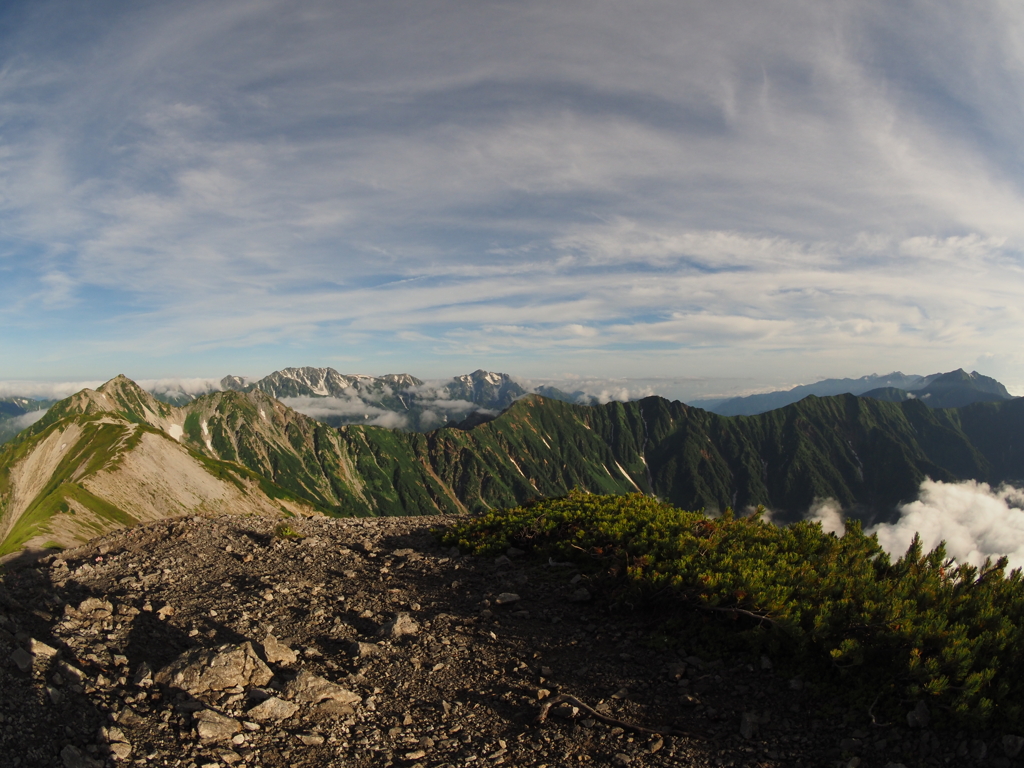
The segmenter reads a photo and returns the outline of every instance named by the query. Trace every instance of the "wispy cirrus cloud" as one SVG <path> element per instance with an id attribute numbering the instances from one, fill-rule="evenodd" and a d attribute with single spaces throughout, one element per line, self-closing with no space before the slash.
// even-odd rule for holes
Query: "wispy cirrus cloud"
<path id="1" fill-rule="evenodd" d="M 570 362 L 579 374 L 615 378 L 624 366 L 639 376 L 759 376 L 767 382 L 899 368 L 931 372 L 989 360 L 1002 376 L 1024 383 L 1024 363 L 1016 353 L 1024 235 L 1019 151 L 1024 113 L 1024 16 L 1014 5 L 839 3 L 786 2 L 762 9 L 730 2 L 700 5 L 646 1 L 628 9 L 611 2 L 474 6 L 445 2 L 378 4 L 230 0 L 214 5 L 183 2 L 83 9 L 63 1 L 13 5 L 0 41 L 0 316 L 14 332 L 0 340 L 0 354 L 19 375 L 104 377 L 124 368 L 144 377 L 235 370 L 255 374 L 293 363 L 329 363 L 342 354 L 358 369 L 413 369 L 427 377 L 482 366 L 544 377 Z"/>

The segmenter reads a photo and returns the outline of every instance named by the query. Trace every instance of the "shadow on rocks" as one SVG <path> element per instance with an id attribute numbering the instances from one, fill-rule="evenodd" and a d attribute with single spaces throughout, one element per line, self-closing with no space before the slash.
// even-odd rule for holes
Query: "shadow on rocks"
<path id="1" fill-rule="evenodd" d="M 93 764 L 85 747 L 90 744 L 99 752 L 94 743 L 105 717 L 87 693 L 90 684 L 89 673 L 77 656 L 54 631 L 63 614 L 63 600 L 55 591 L 46 562 L 52 558 L 26 558 L 22 560 L 9 560 L 0 574 L 0 692 L 0 750 L 5 768 L 49 768 L 60 766 L 88 768 Z M 65 758 L 61 754 L 70 748 Z"/>

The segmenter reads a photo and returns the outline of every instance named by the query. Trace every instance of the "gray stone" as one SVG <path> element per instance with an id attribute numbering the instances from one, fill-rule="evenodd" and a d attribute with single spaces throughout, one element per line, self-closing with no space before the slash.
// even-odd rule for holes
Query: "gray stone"
<path id="1" fill-rule="evenodd" d="M 126 742 L 113 742 L 108 746 L 111 756 L 116 760 L 125 760 L 129 759 L 132 753 L 132 746 Z"/>
<path id="2" fill-rule="evenodd" d="M 54 656 L 58 653 L 57 649 L 31 637 L 28 646 L 28 650 L 33 656 L 41 658 L 50 658 Z"/>
<path id="3" fill-rule="evenodd" d="M 211 691 L 219 691 L 240 686 L 263 686 L 272 679 L 273 673 L 256 654 L 250 642 L 239 645 L 223 645 L 217 648 L 197 648 L 187 651 L 157 673 L 154 678 L 157 683 L 177 687 L 195 695 Z"/>
<path id="4" fill-rule="evenodd" d="M 564 719 L 570 719 L 576 717 L 579 713 L 579 708 L 567 702 L 562 702 L 551 708 L 550 713 L 555 716 Z"/>
<path id="5" fill-rule="evenodd" d="M 326 700 L 316 706 L 316 711 L 324 716 L 333 717 L 341 717 L 353 714 L 355 710 L 353 704 L 335 700 Z"/>
<path id="6" fill-rule="evenodd" d="M 861 750 L 863 746 L 861 739 L 853 738 L 843 738 L 840 743 L 840 750 L 847 753 L 855 753 Z"/>
<path id="7" fill-rule="evenodd" d="M 505 592 L 498 595 L 495 599 L 495 604 L 502 605 L 515 603 L 521 600 L 521 598 L 517 593 Z"/>
<path id="8" fill-rule="evenodd" d="M 576 590 L 570 595 L 569 600 L 572 602 L 586 602 L 591 600 L 591 593 L 585 588 L 581 588 Z"/>
<path id="9" fill-rule="evenodd" d="M 22 648 L 18 647 L 10 654 L 10 660 L 23 672 L 27 672 L 32 668 L 33 662 L 33 656 Z"/>
<path id="10" fill-rule="evenodd" d="M 61 757 L 64 768 L 96 768 L 100 763 L 83 754 L 78 748 L 72 745 L 66 745 L 60 752 Z"/>
<path id="11" fill-rule="evenodd" d="M 288 698 L 301 703 L 315 704 L 327 700 L 335 701 L 345 704 L 355 704 L 361 702 L 361 697 L 355 693 L 306 670 L 302 670 L 295 679 L 288 683 L 285 689 L 285 694 Z"/>
<path id="12" fill-rule="evenodd" d="M 246 715 L 249 719 L 259 722 L 279 722 L 293 716 L 299 709 L 297 704 L 274 697 L 270 697 L 248 711 Z"/>
<path id="13" fill-rule="evenodd" d="M 275 691 L 269 688 L 255 687 L 251 687 L 246 692 L 246 698 L 255 702 L 261 702 L 275 695 Z"/>
<path id="14" fill-rule="evenodd" d="M 115 719 L 117 723 L 130 727 L 138 727 L 146 724 L 147 720 L 143 717 L 130 706 L 126 706 L 117 714 Z"/>
<path id="15" fill-rule="evenodd" d="M 745 711 L 742 715 L 739 729 L 740 735 L 745 739 L 752 739 L 757 733 L 759 720 L 756 714 Z"/>
<path id="16" fill-rule="evenodd" d="M 353 642 L 350 648 L 351 655 L 358 658 L 367 658 L 376 656 L 380 654 L 380 647 L 374 643 L 360 642 Z"/>
<path id="17" fill-rule="evenodd" d="M 907 714 L 907 721 L 909 726 L 913 728 L 926 728 L 930 721 L 930 714 L 926 705 L 923 701 L 919 701 L 916 705 L 914 709 Z"/>
<path id="18" fill-rule="evenodd" d="M 64 679 L 78 685 L 85 679 L 85 675 L 83 671 L 64 661 L 59 661 L 57 667 Z"/>
<path id="19" fill-rule="evenodd" d="M 400 613 L 390 622 L 382 627 L 379 634 L 383 637 L 388 638 L 395 639 L 405 636 L 417 635 L 419 631 L 419 625 L 406 613 Z"/>
<path id="20" fill-rule="evenodd" d="M 84 615 L 88 615 L 94 618 L 106 618 L 113 614 L 113 605 L 108 601 L 93 597 L 84 600 L 77 608 L 77 612 Z"/>
<path id="21" fill-rule="evenodd" d="M 688 665 L 684 662 L 675 662 L 667 666 L 668 679 L 673 682 L 678 681 L 685 677 Z"/>
<path id="22" fill-rule="evenodd" d="M 1008 734 L 1003 736 L 1001 741 L 1003 750 L 1006 756 L 1012 759 L 1017 757 L 1024 748 L 1024 737 Z"/>
<path id="23" fill-rule="evenodd" d="M 242 729 L 241 724 L 236 720 L 208 709 L 204 709 L 193 714 L 200 740 L 206 742 L 230 740 L 233 735 Z"/>
<path id="24" fill-rule="evenodd" d="M 325 739 L 322 735 L 310 732 L 298 733 L 297 737 L 300 742 L 307 746 L 319 746 L 323 744 Z"/>
<path id="25" fill-rule="evenodd" d="M 267 662 L 288 665 L 296 663 L 298 657 L 297 653 L 279 640 L 273 634 L 269 633 L 264 639 L 262 645 Z"/>
<path id="26" fill-rule="evenodd" d="M 100 739 L 103 743 L 124 742 L 128 741 L 123 731 L 117 727 L 101 727 L 100 732 Z"/>
<path id="27" fill-rule="evenodd" d="M 153 672 L 151 667 L 148 662 L 144 661 L 138 667 L 133 679 L 133 684 L 140 687 L 151 687 L 153 683 Z"/>

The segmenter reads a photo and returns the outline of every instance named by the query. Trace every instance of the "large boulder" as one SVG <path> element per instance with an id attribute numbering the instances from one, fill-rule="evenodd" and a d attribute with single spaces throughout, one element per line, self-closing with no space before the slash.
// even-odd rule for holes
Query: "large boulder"
<path id="1" fill-rule="evenodd" d="M 239 645 L 223 645 L 216 648 L 197 648 L 189 650 L 155 674 L 156 683 L 180 688 L 194 695 L 237 687 L 263 686 L 273 678 L 273 673 L 257 654 L 249 641 Z"/>

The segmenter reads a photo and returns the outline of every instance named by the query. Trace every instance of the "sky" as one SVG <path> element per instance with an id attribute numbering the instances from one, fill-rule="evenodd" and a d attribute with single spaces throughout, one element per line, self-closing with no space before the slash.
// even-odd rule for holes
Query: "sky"
<path id="1" fill-rule="evenodd" d="M 606 381 L 660 394 L 713 397 L 871 373 L 979 370 L 1024 395 L 1024 5 L 1014 2 L 776 0 L 764 3 L 622 0 L 310 2 L 269 0 L 62 2 L 12 0 L 0 6 L 0 381 L 103 381 L 121 372 L 133 378 L 260 376 L 287 366 L 330 366 L 346 373 L 406 372 L 435 379 L 483 368 L 534 379 Z"/>

